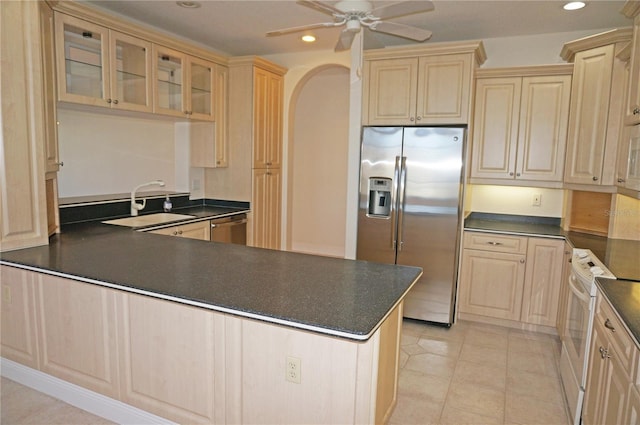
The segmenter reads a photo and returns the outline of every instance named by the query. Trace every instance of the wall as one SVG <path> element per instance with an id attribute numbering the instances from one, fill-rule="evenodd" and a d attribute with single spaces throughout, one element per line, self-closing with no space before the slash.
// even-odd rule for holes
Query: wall
<path id="1" fill-rule="evenodd" d="M 296 97 L 292 100 L 293 130 L 290 136 L 288 173 L 290 177 L 289 191 L 287 245 L 288 250 L 340 257 L 344 257 L 346 216 L 348 132 L 349 116 L 349 71 L 346 67 L 331 66 L 322 68 L 303 81 Z"/>
<path id="2" fill-rule="evenodd" d="M 552 189 L 529 187 L 474 185 L 467 185 L 467 194 L 465 210 L 470 211 L 506 214 L 561 218 L 563 213 L 564 190 L 560 189 Z M 535 193 L 541 195 L 541 206 L 532 206 L 532 199 Z"/>
<path id="3" fill-rule="evenodd" d="M 605 29 L 532 35 L 503 38 L 492 38 L 484 39 L 483 42 L 487 55 L 487 60 L 481 68 L 487 68 L 564 63 L 559 55 L 564 43 L 609 30 L 610 28 Z"/>
<path id="4" fill-rule="evenodd" d="M 167 190 L 188 190 L 186 175 L 188 175 L 188 155 L 184 155 L 185 141 L 175 142 L 175 124 L 171 121 L 125 116 L 109 115 L 97 112 L 58 108 L 60 160 L 65 163 L 58 173 L 59 191 L 60 198 L 97 194 L 128 193 L 137 185 L 151 180 L 160 179 L 165 181 Z M 175 155 L 177 145 L 179 154 Z"/>

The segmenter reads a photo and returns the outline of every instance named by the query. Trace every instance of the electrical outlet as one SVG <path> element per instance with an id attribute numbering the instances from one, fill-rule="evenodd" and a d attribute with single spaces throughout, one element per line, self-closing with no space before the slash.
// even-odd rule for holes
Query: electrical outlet
<path id="1" fill-rule="evenodd" d="M 290 356 L 286 356 L 286 379 L 287 381 L 299 384 L 301 383 L 301 360 L 298 358 Z"/>
<path id="2" fill-rule="evenodd" d="M 532 206 L 540 206 L 541 204 L 541 194 L 537 193 L 534 193 L 532 197 Z"/>

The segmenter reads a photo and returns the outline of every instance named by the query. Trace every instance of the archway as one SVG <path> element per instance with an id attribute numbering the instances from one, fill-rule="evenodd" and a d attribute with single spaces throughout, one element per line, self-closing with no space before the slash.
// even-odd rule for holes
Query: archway
<path id="1" fill-rule="evenodd" d="M 349 69 L 340 65 L 326 65 L 312 70 L 299 82 L 292 96 L 289 138 L 288 189 L 286 250 L 332 256 L 343 257 L 345 252 L 344 237 L 346 220 L 347 166 L 349 119 Z"/>

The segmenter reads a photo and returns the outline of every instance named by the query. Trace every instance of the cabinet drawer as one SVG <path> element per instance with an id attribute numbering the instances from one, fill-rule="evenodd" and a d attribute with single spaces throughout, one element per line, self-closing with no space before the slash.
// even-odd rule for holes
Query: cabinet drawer
<path id="1" fill-rule="evenodd" d="M 606 330 L 606 335 L 620 363 L 625 370 L 628 376 L 632 378 L 636 376 L 638 361 L 638 351 L 634 342 L 621 322 L 618 317 L 604 297 L 599 296 L 596 308 L 595 318 Z"/>
<path id="2" fill-rule="evenodd" d="M 464 241 L 464 249 L 475 249 L 487 251 L 526 254 L 527 248 L 527 237 L 509 236 L 500 234 L 476 232 L 465 232 Z"/>

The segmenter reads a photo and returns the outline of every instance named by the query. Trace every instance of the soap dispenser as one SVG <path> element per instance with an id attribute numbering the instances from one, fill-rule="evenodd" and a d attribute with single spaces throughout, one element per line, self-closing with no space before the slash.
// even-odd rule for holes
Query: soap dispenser
<path id="1" fill-rule="evenodd" d="M 163 208 L 164 212 L 170 212 L 172 208 L 172 203 L 168 195 L 167 194 L 165 200 L 163 204 Z"/>

